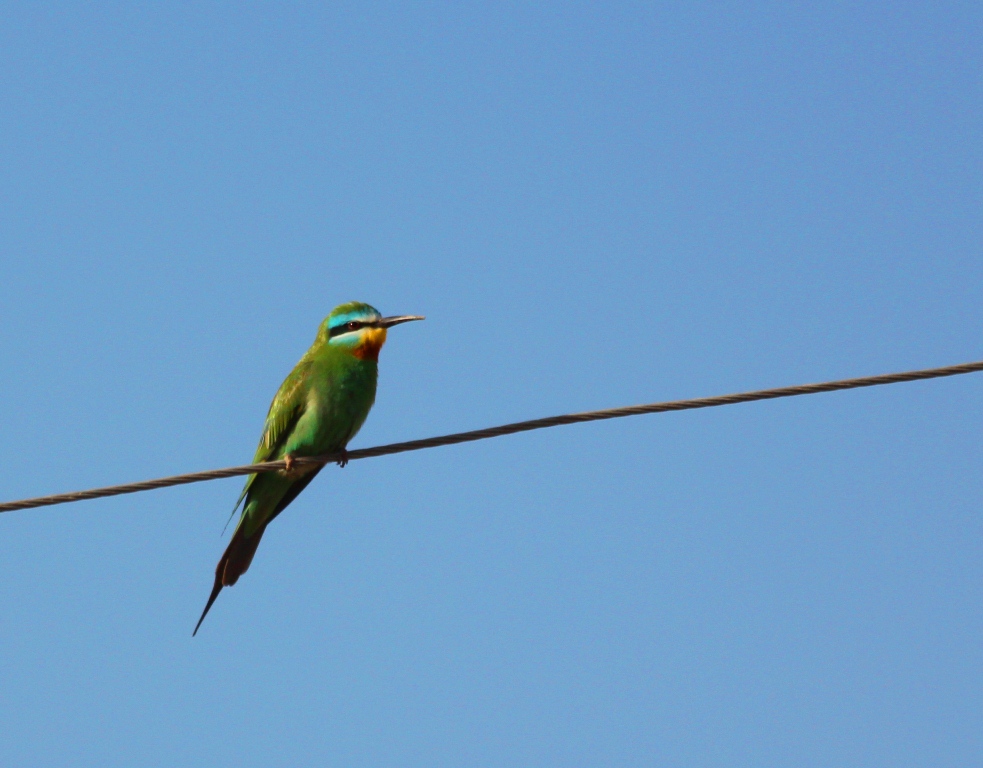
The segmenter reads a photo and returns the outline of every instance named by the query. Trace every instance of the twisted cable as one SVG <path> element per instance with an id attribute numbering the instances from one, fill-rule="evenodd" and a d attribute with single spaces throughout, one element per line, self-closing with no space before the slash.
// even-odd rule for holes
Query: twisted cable
<path id="1" fill-rule="evenodd" d="M 983 371 L 983 360 L 958 365 L 754 391 L 701 398 L 654 403 L 546 417 L 481 429 L 313 457 L 294 457 L 293 466 L 323 466 L 328 463 L 363 459 L 462 443 L 564 425 L 646 414 L 714 407 L 741 403 L 953 376 Z M 257 473 L 285 470 L 287 461 L 280 460 L 179 475 L 126 484 L 0 503 L 0 512 L 5 512 L 140 492 L 173 486 Z"/>

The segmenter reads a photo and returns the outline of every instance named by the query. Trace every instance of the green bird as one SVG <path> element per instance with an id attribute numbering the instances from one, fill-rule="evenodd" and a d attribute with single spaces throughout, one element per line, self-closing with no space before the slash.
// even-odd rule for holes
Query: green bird
<path id="1" fill-rule="evenodd" d="M 315 341 L 284 381 L 272 401 L 253 463 L 285 459 L 287 466 L 285 470 L 250 475 L 233 511 L 244 505 L 234 533 L 216 568 L 213 588 L 193 634 L 197 631 L 223 587 L 232 586 L 249 567 L 267 525 L 289 505 L 320 471 L 321 467 L 292 467 L 294 458 L 343 452 L 364 422 L 375 400 L 379 353 L 386 340 L 388 328 L 407 321 L 424 320 L 422 316 L 407 315 L 384 317 L 372 306 L 356 301 L 337 306 L 321 324 Z"/>

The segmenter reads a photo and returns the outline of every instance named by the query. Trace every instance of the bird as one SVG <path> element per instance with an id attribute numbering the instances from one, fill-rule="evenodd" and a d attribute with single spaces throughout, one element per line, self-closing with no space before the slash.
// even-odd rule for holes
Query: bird
<path id="1" fill-rule="evenodd" d="M 336 307 L 321 323 L 314 342 L 282 383 L 271 403 L 253 463 L 285 460 L 285 470 L 249 475 L 231 515 L 242 505 L 240 517 L 231 539 L 216 567 L 213 588 L 193 633 L 194 637 L 223 587 L 233 586 L 248 569 L 267 526 L 295 499 L 320 471 L 322 465 L 295 466 L 294 460 L 299 457 L 341 453 L 340 465 L 344 467 L 346 446 L 363 425 L 375 400 L 379 353 L 387 338 L 387 330 L 398 324 L 426 319 L 418 315 L 383 316 L 371 305 L 360 302 L 349 302 Z"/>

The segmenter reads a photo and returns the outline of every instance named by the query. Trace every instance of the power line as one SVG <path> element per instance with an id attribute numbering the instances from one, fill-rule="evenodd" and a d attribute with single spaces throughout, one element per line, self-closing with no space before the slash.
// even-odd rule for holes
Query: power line
<path id="1" fill-rule="evenodd" d="M 356 460 L 467 442 L 563 425 L 663 412 L 713 407 L 762 400 L 773 399 L 959 375 L 983 371 L 983 360 L 952 366 L 793 386 L 702 398 L 655 403 L 548 417 L 482 429 L 314 457 L 297 457 L 293 459 L 294 466 L 319 466 L 343 460 Z M 166 477 L 152 480 L 21 500 L 0 504 L 0 512 L 11 511 L 112 496 L 217 479 L 286 469 L 286 461 L 274 461 Z"/>

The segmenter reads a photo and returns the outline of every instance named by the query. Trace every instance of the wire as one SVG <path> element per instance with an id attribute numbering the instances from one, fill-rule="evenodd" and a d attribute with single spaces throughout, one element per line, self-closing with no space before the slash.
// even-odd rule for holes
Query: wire
<path id="1" fill-rule="evenodd" d="M 476 430 L 313 457 L 294 457 L 293 466 L 322 466 L 328 463 L 356 460 L 467 442 L 557 426 L 645 414 L 713 407 L 754 401 L 796 396 L 959 375 L 983 371 L 983 360 L 959 365 L 754 391 L 702 398 L 655 403 L 547 417 Z M 257 473 L 285 470 L 287 461 L 280 460 L 179 475 L 121 485 L 0 503 L 0 512 L 5 512 L 139 492 L 179 485 Z"/>

